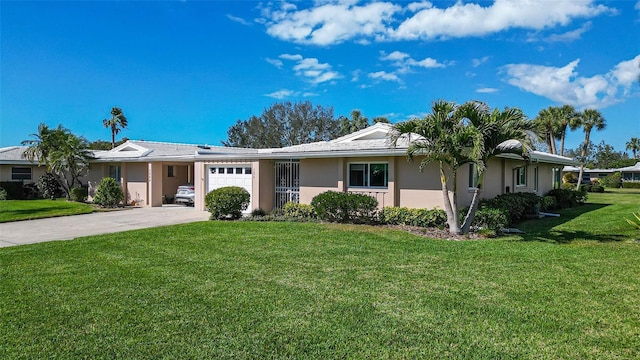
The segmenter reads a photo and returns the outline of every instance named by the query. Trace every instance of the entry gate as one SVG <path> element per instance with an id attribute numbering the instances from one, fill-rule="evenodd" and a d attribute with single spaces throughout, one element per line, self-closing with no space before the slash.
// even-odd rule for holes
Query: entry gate
<path id="1" fill-rule="evenodd" d="M 287 202 L 292 202 L 299 203 L 300 191 L 300 165 L 299 161 L 292 160 L 288 161 L 279 161 L 275 163 L 275 208 L 278 209 L 282 208 Z"/>

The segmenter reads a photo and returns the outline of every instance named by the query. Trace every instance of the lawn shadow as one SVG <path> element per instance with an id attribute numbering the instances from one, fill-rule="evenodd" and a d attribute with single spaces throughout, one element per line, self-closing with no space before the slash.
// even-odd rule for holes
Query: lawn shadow
<path id="1" fill-rule="evenodd" d="M 553 229 L 559 226 L 575 219 L 582 215 L 612 205 L 610 204 L 588 204 L 556 212 L 561 215 L 558 217 L 546 217 L 541 219 L 527 220 L 516 225 L 517 228 L 525 232 L 521 237 L 523 241 L 538 241 L 559 243 L 563 244 L 570 243 L 575 240 L 584 240 L 602 242 L 606 242 L 621 241 L 625 240 L 625 236 L 616 235 L 598 234 L 579 229 L 565 230 Z"/>
<path id="2" fill-rule="evenodd" d="M 13 215 L 33 215 L 42 213 L 46 213 L 64 210 L 66 210 L 69 208 L 62 206 L 51 206 L 47 207 L 44 207 L 32 209 L 22 209 L 10 210 L 7 212 Z"/>

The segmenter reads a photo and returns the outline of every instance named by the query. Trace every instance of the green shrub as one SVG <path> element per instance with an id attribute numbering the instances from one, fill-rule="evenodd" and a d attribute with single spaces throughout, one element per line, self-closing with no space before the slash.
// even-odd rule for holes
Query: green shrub
<path id="1" fill-rule="evenodd" d="M 254 217 L 263 217 L 267 215 L 266 211 L 260 208 L 256 208 L 251 212 L 251 216 Z"/>
<path id="2" fill-rule="evenodd" d="M 555 197 L 547 195 L 542 198 L 541 205 L 541 210 L 544 211 L 554 210 L 558 209 L 558 204 Z"/>
<path id="3" fill-rule="evenodd" d="M 410 210 L 405 207 L 400 207 L 386 206 L 380 211 L 379 216 L 379 220 L 382 224 L 391 225 L 409 225 L 410 221 Z"/>
<path id="4" fill-rule="evenodd" d="M 376 199 L 364 194 L 327 191 L 314 197 L 311 204 L 319 219 L 332 222 L 345 223 L 372 223 L 376 221 L 378 203 Z"/>
<path id="5" fill-rule="evenodd" d="M 637 189 L 640 188 L 640 182 L 636 181 L 626 181 L 622 182 L 622 188 L 633 188 Z"/>
<path id="6" fill-rule="evenodd" d="M 600 185 L 595 184 L 590 186 L 589 192 L 602 193 L 604 193 L 604 187 Z"/>
<path id="7" fill-rule="evenodd" d="M 43 198 L 43 196 L 36 183 L 28 183 L 23 185 L 24 197 L 24 199 L 30 200 L 35 199 L 39 199 Z"/>
<path id="8" fill-rule="evenodd" d="M 56 198 L 62 197 L 64 194 L 57 179 L 52 173 L 46 172 L 39 179 L 37 183 L 37 187 L 44 198 L 47 198 L 52 200 Z"/>
<path id="9" fill-rule="evenodd" d="M 475 214 L 472 226 L 483 229 L 488 229 L 493 231 L 496 233 L 501 233 L 504 228 L 509 224 L 509 215 L 507 210 L 494 208 L 485 207 L 477 210 Z"/>
<path id="10" fill-rule="evenodd" d="M 4 181 L 0 182 L 0 186 L 6 191 L 7 195 L 7 200 L 21 200 L 25 199 L 25 197 L 23 185 L 24 185 L 22 181 Z"/>
<path id="11" fill-rule="evenodd" d="M 593 185 L 587 184 L 581 184 L 579 187 L 579 191 L 586 192 L 590 192 L 591 190 L 591 186 Z"/>
<path id="12" fill-rule="evenodd" d="M 242 215 L 242 211 L 246 210 L 250 201 L 250 195 L 243 187 L 231 186 L 216 189 L 208 193 L 205 197 L 205 203 L 207 208 L 211 214 L 211 219 L 239 219 Z"/>
<path id="13" fill-rule="evenodd" d="M 85 187 L 76 187 L 71 189 L 70 196 L 70 200 L 76 202 L 85 202 L 88 196 L 88 189 Z"/>
<path id="14" fill-rule="evenodd" d="M 620 172 L 616 172 L 606 176 L 606 177 L 600 179 L 600 183 L 601 185 L 606 187 L 617 188 L 621 187 L 622 179 L 621 174 Z"/>
<path id="15" fill-rule="evenodd" d="M 561 185 L 561 189 L 565 189 L 572 190 L 576 188 L 576 183 L 564 183 Z"/>
<path id="16" fill-rule="evenodd" d="M 584 204 L 587 199 L 587 193 L 583 191 L 579 191 L 571 189 L 553 189 L 547 193 L 547 196 L 551 196 L 555 198 L 557 205 L 557 207 L 561 209 L 573 207 Z"/>
<path id="17" fill-rule="evenodd" d="M 288 202 L 282 207 L 283 215 L 284 217 L 291 218 L 308 219 L 312 219 L 316 218 L 316 214 L 312 205 L 306 204 L 302 204 L 294 202 Z"/>
<path id="18" fill-rule="evenodd" d="M 94 203 L 102 207 L 116 207 L 123 201 L 124 197 L 122 189 L 119 183 L 114 179 L 109 177 L 107 178 L 103 178 L 99 184 L 95 192 L 93 200 Z"/>
<path id="19" fill-rule="evenodd" d="M 568 172 L 563 175 L 562 182 L 564 184 L 573 184 L 574 188 L 578 181 L 577 177 L 574 173 Z"/>
<path id="20" fill-rule="evenodd" d="M 542 198 L 534 193 L 509 193 L 505 194 L 502 194 L 492 199 L 482 201 L 480 208 L 489 208 L 506 210 L 508 215 L 508 224 L 513 224 L 524 219 L 529 215 L 538 213 L 541 207 Z"/>
<path id="21" fill-rule="evenodd" d="M 434 227 L 443 228 L 446 224 L 446 213 L 440 209 L 434 209 L 430 210 L 426 209 L 420 209 L 401 207 L 393 207 L 389 206 L 382 209 L 379 214 L 379 219 L 380 223 L 388 225 L 408 225 L 428 228 L 429 227 Z"/>
<path id="22" fill-rule="evenodd" d="M 5 189 L 0 187 L 0 200 L 7 200 L 7 193 Z"/>

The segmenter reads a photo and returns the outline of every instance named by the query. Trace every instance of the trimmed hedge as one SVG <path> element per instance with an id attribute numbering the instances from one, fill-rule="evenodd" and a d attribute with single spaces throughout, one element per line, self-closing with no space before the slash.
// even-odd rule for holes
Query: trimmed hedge
<path id="1" fill-rule="evenodd" d="M 250 201 L 250 195 L 248 191 L 241 187 L 233 186 L 229 186 L 216 189 L 208 193 L 205 197 L 205 203 L 208 210 L 211 214 L 211 219 L 238 219 L 242 217 L 242 212 L 248 208 Z"/>
<path id="2" fill-rule="evenodd" d="M 331 222 L 344 223 L 349 223 L 370 224 L 376 222 L 378 201 L 372 197 L 364 194 L 328 191 L 318 195 L 312 199 L 311 204 L 319 219 Z"/>
<path id="3" fill-rule="evenodd" d="M 401 207 L 391 207 L 389 206 L 382 209 L 379 214 L 379 219 L 380 223 L 388 225 L 407 225 L 423 227 L 432 227 L 445 228 L 447 219 L 445 211 L 437 208 L 431 210 L 425 209 L 420 209 Z"/>
<path id="4" fill-rule="evenodd" d="M 292 202 L 287 202 L 282 208 L 282 212 L 284 217 L 290 218 L 309 219 L 313 219 L 318 218 L 312 205 L 307 204 L 303 204 Z"/>
<path id="5" fill-rule="evenodd" d="M 85 202 L 88 196 L 88 189 L 85 187 L 76 187 L 71 189 L 70 196 L 70 200 L 76 202 Z"/>
<path id="6" fill-rule="evenodd" d="M 49 172 L 45 172 L 39 179 L 37 183 L 37 186 L 43 197 L 47 198 L 52 200 L 56 198 L 63 197 L 64 193 L 60 186 L 59 182 L 53 174 Z"/>
<path id="7" fill-rule="evenodd" d="M 542 198 L 534 193 L 512 193 L 502 194 L 492 199 L 481 201 L 481 205 L 480 208 L 502 209 L 506 211 L 508 215 L 508 224 L 513 224 L 519 221 L 526 219 L 528 214 L 529 215 L 537 214 L 541 208 L 542 202 Z"/>
<path id="8" fill-rule="evenodd" d="M 561 209 L 573 207 L 584 204 L 587 199 L 587 193 L 584 191 L 580 191 L 569 189 L 553 189 L 547 193 L 547 196 L 551 196 L 555 198 L 557 204 L 557 208 Z"/>
<path id="9" fill-rule="evenodd" d="M 483 207 L 485 208 L 478 209 L 475 214 L 472 226 L 484 229 L 488 229 L 493 231 L 497 233 L 501 233 L 505 227 L 509 224 L 509 215 L 508 211 L 504 209 Z"/>
<path id="10" fill-rule="evenodd" d="M 625 181 L 623 182 L 622 183 L 622 188 L 627 188 L 640 189 L 640 182 L 636 181 Z"/>

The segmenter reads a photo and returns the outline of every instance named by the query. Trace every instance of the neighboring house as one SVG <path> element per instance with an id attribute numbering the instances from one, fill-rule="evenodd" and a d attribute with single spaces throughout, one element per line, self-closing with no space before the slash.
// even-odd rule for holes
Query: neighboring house
<path id="1" fill-rule="evenodd" d="M 24 158 L 23 154 L 27 147 L 23 146 L 12 146 L 8 147 L 0 148 L 0 181 L 20 181 L 26 183 L 36 182 L 46 171 L 46 167 L 40 167 Z"/>
<path id="2" fill-rule="evenodd" d="M 129 204 L 133 201 L 140 205 L 158 206 L 173 197 L 178 186 L 189 183 L 194 184 L 196 209 L 204 209 L 204 198 L 206 193 L 216 188 L 233 185 L 244 187 L 251 195 L 251 203 L 247 211 L 258 208 L 268 211 L 280 207 L 289 201 L 308 203 L 317 195 L 327 190 L 365 193 L 376 198 L 381 206 L 401 206 L 415 208 L 428 208 L 443 207 L 443 196 L 437 164 L 429 164 L 421 173 L 418 168 L 419 159 L 408 163 L 406 156 L 406 139 L 395 148 L 389 143 L 388 135 L 392 128 L 389 124 L 379 123 L 365 129 L 333 140 L 273 149 L 251 149 L 203 146 L 141 141 L 128 141 L 112 150 L 95 152 L 89 175 L 82 181 L 89 186 L 90 196 L 102 177 L 114 177 L 122 184 Z M 490 160 L 485 176 L 482 198 L 490 198 L 507 192 L 532 192 L 542 195 L 561 184 L 561 169 L 566 165 L 576 165 L 572 159 L 532 150 L 529 163 L 515 155 L 503 155 Z M 458 173 L 458 203 L 464 206 L 470 203 L 475 184 L 471 166 L 464 166 Z M 12 167 L 0 152 L 0 168 Z"/>
<path id="3" fill-rule="evenodd" d="M 622 177 L 623 181 L 640 181 L 640 162 L 637 162 L 635 165 L 627 167 L 616 169 L 617 172 L 621 172 Z"/>
<path id="4" fill-rule="evenodd" d="M 588 184 L 597 179 L 603 178 L 614 173 L 620 171 L 617 169 L 595 169 L 583 168 L 583 183 Z M 576 180 L 579 175 L 580 167 L 574 166 L 565 166 L 563 169 L 563 173 L 572 173 L 576 176 Z"/>

